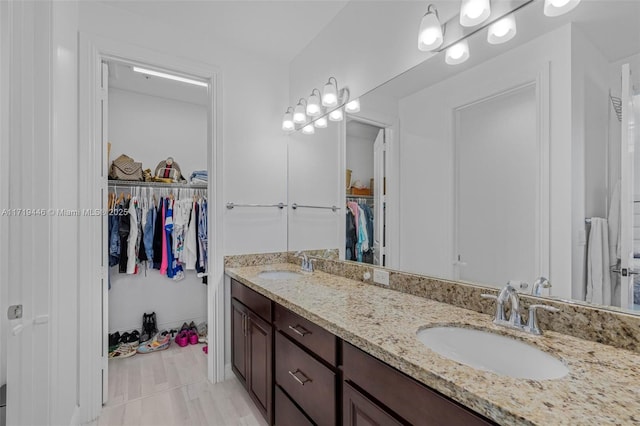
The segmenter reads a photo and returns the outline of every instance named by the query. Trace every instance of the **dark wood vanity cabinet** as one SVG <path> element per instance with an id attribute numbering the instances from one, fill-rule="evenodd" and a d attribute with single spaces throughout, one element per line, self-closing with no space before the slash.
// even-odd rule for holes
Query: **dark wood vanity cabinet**
<path id="1" fill-rule="evenodd" d="M 272 399 L 273 391 L 273 331 L 271 323 L 271 301 L 232 279 L 231 327 L 232 361 L 232 369 L 262 413 L 269 424 L 273 421 Z"/>
<path id="2" fill-rule="evenodd" d="M 491 425 L 495 424 L 409 377 L 399 371 L 357 348 L 343 341 L 343 356 L 344 398 L 343 425 L 395 425 L 400 424 L 450 426 L 464 425 L 469 426 Z"/>
<path id="3" fill-rule="evenodd" d="M 321 327 L 231 279 L 231 320 L 232 370 L 243 384 L 269 424 L 279 426 L 301 426 L 310 425 L 325 426 L 342 425 L 346 426 L 453 425 L 475 426 L 495 424 L 404 374 L 374 357 L 343 341 Z"/>

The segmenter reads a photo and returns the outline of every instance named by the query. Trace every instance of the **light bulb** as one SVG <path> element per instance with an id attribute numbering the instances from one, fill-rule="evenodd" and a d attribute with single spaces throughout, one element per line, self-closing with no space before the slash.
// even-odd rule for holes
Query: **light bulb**
<path id="1" fill-rule="evenodd" d="M 489 16 L 491 12 L 490 0 L 463 0 L 461 6 L 460 19 L 460 23 L 462 26 L 469 27 L 477 25 L 485 21 Z"/>
<path id="2" fill-rule="evenodd" d="M 295 126 L 293 120 L 293 115 L 289 108 L 285 113 L 282 124 L 282 129 L 285 131 L 291 131 L 295 129 Z"/>
<path id="3" fill-rule="evenodd" d="M 319 96 L 312 92 L 311 96 L 309 97 L 307 101 L 306 114 L 313 117 L 321 114 L 320 100 Z M 314 93 L 315 91 L 317 89 L 314 89 Z"/>
<path id="4" fill-rule="evenodd" d="M 544 5 L 544 14 L 549 17 L 554 17 L 562 15 L 570 11 L 576 7 L 580 2 L 580 0 L 545 0 Z"/>
<path id="5" fill-rule="evenodd" d="M 297 124 L 301 124 L 306 122 L 307 120 L 305 112 L 305 107 L 299 102 L 296 106 L 293 115 L 293 122 Z"/>
<path id="6" fill-rule="evenodd" d="M 317 128 L 326 128 L 328 124 L 327 118 L 325 117 L 321 117 L 314 121 L 314 126 Z"/>
<path id="7" fill-rule="evenodd" d="M 355 99 L 355 100 L 348 102 L 345 106 L 345 111 L 349 113 L 355 113 L 360 111 L 360 103 L 359 99 Z"/>
<path id="8" fill-rule="evenodd" d="M 430 5 L 428 10 L 421 20 L 418 37 L 418 49 L 422 51 L 430 51 L 438 48 L 443 42 L 443 35 L 442 26 L 434 7 L 431 11 L 432 5 Z"/>
<path id="9" fill-rule="evenodd" d="M 329 114 L 329 120 L 332 121 L 341 121 L 343 118 L 343 114 L 342 109 L 336 109 Z"/>
<path id="10" fill-rule="evenodd" d="M 454 65 L 462 63 L 466 61 L 469 57 L 469 49 L 467 40 L 463 40 L 450 47 L 446 50 L 445 61 L 448 65 Z"/>
<path id="11" fill-rule="evenodd" d="M 510 40 L 515 36 L 517 31 L 516 26 L 516 22 L 515 17 L 512 13 L 489 26 L 487 40 L 491 44 L 500 44 L 506 42 Z"/>
<path id="12" fill-rule="evenodd" d="M 310 135 L 315 133 L 315 129 L 313 125 L 311 124 L 304 126 L 302 130 L 302 133 L 306 135 Z"/>
<path id="13" fill-rule="evenodd" d="M 334 81 L 336 80 L 331 77 L 325 85 L 322 94 L 322 105 L 326 107 L 333 107 L 338 104 L 337 89 L 337 84 L 331 83 L 332 78 Z"/>

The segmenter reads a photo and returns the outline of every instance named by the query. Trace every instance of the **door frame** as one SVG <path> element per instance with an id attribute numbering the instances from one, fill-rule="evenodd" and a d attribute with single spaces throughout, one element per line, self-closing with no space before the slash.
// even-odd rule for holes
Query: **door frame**
<path id="1" fill-rule="evenodd" d="M 79 167 L 79 205 L 84 208 L 100 208 L 103 204 L 107 189 L 106 147 L 101 142 L 101 115 L 99 107 L 100 97 L 99 91 L 102 60 L 115 60 L 138 64 L 196 77 L 209 81 L 207 139 L 207 169 L 214 172 L 209 174 L 208 191 L 209 208 L 208 213 L 209 234 L 216 237 L 210 239 L 209 246 L 207 301 L 209 331 L 208 378 L 212 383 L 224 380 L 224 296 L 222 231 L 223 206 L 222 187 L 223 168 L 222 155 L 222 73 L 217 66 L 181 58 L 91 34 L 81 32 L 79 40 Z M 107 280 L 107 267 L 103 266 L 101 241 L 103 222 L 96 217 L 81 217 L 79 231 L 89 242 L 79 250 L 78 268 L 79 284 L 79 344 L 81 348 L 79 362 L 79 374 L 81 421 L 86 422 L 96 419 L 101 414 L 102 402 L 103 328 L 102 324 L 103 296 L 101 282 Z"/>

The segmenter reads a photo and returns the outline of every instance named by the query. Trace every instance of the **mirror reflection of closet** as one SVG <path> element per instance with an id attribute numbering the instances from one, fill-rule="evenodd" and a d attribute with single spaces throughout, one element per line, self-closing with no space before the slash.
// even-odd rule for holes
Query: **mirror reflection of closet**
<path id="1" fill-rule="evenodd" d="M 123 153 L 142 164 L 142 170 L 150 169 L 153 176 L 159 163 L 171 156 L 179 167 L 183 178 L 189 181 L 193 171 L 207 171 L 207 128 L 208 122 L 207 87 L 134 72 L 132 64 L 110 61 L 108 65 L 108 114 L 102 119 L 107 121 L 108 137 L 110 144 L 108 164 Z M 134 273 L 129 272 L 121 273 L 118 265 L 110 267 L 110 289 L 108 293 L 108 333 L 141 331 L 143 314 L 155 312 L 158 330 L 179 328 L 185 322 L 204 323 L 207 319 L 207 290 L 205 273 L 185 268 L 184 272 L 171 278 L 152 267 L 151 262 L 139 262 Z M 109 181 L 109 192 L 125 193 L 125 197 L 138 194 L 145 203 L 154 196 L 156 204 L 162 197 L 173 195 L 175 200 L 184 199 L 186 206 L 192 198 L 206 196 L 206 175 L 201 173 L 198 185 L 154 183 Z"/>
<path id="2" fill-rule="evenodd" d="M 385 160 L 384 145 L 385 129 L 379 126 L 351 117 L 346 124 L 345 152 L 346 176 L 345 184 L 346 190 L 345 254 L 345 259 L 360 262 L 381 266 L 385 266 L 384 239 L 385 210 L 384 191 L 384 164 Z M 380 189 L 375 186 L 382 185 Z"/>

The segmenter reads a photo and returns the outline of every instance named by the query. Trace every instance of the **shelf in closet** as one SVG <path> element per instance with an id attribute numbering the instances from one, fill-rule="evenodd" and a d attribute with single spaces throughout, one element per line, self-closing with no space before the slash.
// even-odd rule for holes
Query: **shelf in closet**
<path id="1" fill-rule="evenodd" d="M 348 199 L 362 199 L 373 200 L 374 198 L 374 196 L 370 195 L 351 195 L 347 194 L 346 197 Z"/>
<path id="2" fill-rule="evenodd" d="M 136 187 L 163 188 L 169 188 L 192 189 L 207 189 L 207 184 L 172 183 L 152 182 L 138 181 L 129 181 L 109 180 L 107 185 L 111 188 L 116 187 L 121 187 L 125 188 Z"/>

